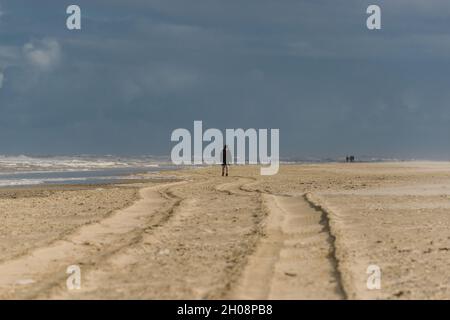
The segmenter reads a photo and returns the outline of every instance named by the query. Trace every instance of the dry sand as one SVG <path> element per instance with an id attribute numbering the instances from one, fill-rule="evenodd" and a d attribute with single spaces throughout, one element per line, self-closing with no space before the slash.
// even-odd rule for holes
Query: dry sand
<path id="1" fill-rule="evenodd" d="M 202 299 L 206 298 L 251 299 L 450 299 L 450 272 L 447 266 L 450 256 L 450 163 L 426 162 L 402 162 L 404 163 L 283 165 L 276 176 L 259 176 L 259 167 L 233 166 L 228 177 L 218 176 L 221 168 L 215 167 L 161 173 L 177 177 L 178 181 L 102 187 L 5 189 L 0 190 L 0 299 Z M 81 266 L 82 281 L 80 290 L 68 290 L 66 286 L 66 268 L 71 265 Z M 367 289 L 368 265 L 377 265 L 381 270 L 381 289 Z"/>

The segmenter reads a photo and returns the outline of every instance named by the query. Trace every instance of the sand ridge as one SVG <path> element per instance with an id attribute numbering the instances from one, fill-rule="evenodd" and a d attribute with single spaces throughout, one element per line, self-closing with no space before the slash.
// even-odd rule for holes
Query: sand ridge
<path id="1" fill-rule="evenodd" d="M 55 242 L 47 246 L 34 250 L 29 253 L 15 259 L 0 263 L 0 286 L 3 298 L 22 296 L 26 298 L 41 295 L 43 291 L 48 290 L 62 279 L 66 278 L 65 269 L 71 265 L 78 264 L 93 256 L 101 257 L 109 252 L 120 249 L 136 236 L 137 229 L 142 225 L 142 221 L 160 207 L 164 201 L 157 191 L 163 186 L 151 186 L 140 190 L 141 199 L 125 209 L 117 211 L 115 214 L 100 221 L 80 228 L 73 234 L 66 238 Z M 34 288 L 20 288 L 20 283 L 26 283 L 35 284 Z"/>
<path id="2" fill-rule="evenodd" d="M 333 246 L 327 225 L 323 221 L 323 212 L 313 207 L 304 196 L 291 197 L 263 194 L 264 202 L 268 212 L 268 216 L 265 228 L 265 236 L 260 242 L 255 253 L 251 256 L 242 276 L 234 290 L 230 294 L 229 298 L 240 299 L 342 299 L 346 297 L 341 285 L 335 260 Z"/>

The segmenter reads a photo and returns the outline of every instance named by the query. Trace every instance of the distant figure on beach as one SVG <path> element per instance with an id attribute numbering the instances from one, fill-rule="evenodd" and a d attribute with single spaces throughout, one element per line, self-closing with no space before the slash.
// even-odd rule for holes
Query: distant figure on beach
<path id="1" fill-rule="evenodd" d="M 222 152 L 222 176 L 226 175 L 227 176 L 228 176 L 228 172 L 229 158 L 229 153 L 227 145 L 224 145 Z"/>
<path id="2" fill-rule="evenodd" d="M 346 156 L 346 161 L 348 164 L 349 160 L 349 156 Z"/>

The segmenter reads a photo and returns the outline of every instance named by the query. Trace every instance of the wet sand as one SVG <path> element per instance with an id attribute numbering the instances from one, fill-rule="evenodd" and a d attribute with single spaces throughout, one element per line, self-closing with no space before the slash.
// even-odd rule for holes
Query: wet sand
<path id="1" fill-rule="evenodd" d="M 0 299 L 216 299 L 450 299 L 449 271 L 446 265 L 450 258 L 450 163 L 428 162 L 404 162 L 399 163 L 375 163 L 283 165 L 276 176 L 259 176 L 259 167 L 232 166 L 229 177 L 219 177 L 220 167 L 213 167 L 161 173 L 161 177 L 177 177 L 175 181 L 73 188 L 67 187 L 0 190 Z M 68 290 L 66 268 L 71 265 L 80 265 L 82 276 L 81 290 Z M 366 272 L 369 265 L 377 265 L 381 270 L 381 289 L 369 290 L 366 284 L 369 276 Z"/>

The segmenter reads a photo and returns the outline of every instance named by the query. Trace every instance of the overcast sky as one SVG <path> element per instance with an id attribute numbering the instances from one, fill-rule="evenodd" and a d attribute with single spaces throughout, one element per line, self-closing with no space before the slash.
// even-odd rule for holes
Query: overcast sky
<path id="1" fill-rule="evenodd" d="M 202 120 L 205 128 L 280 128 L 280 156 L 315 157 L 337 157 L 348 153 L 386 157 L 450 159 L 450 0 L 398 0 L 394 1 L 328 0 L 303 1 L 297 0 L 191 0 L 105 0 L 47 1 L 0 0 L 0 154 L 170 154 L 170 133 L 180 127 L 191 129 L 195 120 Z M 66 7 L 77 3 L 82 9 L 82 31 L 66 30 Z M 366 10 L 369 4 L 379 4 L 382 10 L 382 30 L 371 31 L 366 28 Z"/>

